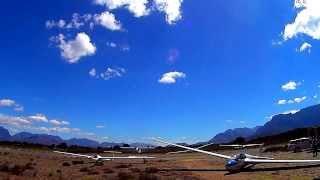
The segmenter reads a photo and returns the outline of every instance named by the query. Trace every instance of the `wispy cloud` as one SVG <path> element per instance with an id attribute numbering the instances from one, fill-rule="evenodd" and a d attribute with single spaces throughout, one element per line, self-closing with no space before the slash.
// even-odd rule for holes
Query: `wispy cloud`
<path id="1" fill-rule="evenodd" d="M 115 67 L 117 68 L 112 68 L 108 67 L 106 70 L 100 73 L 97 73 L 96 69 L 94 68 L 93 68 L 89 71 L 89 75 L 92 77 L 94 77 L 98 79 L 109 80 L 114 78 L 118 78 L 123 76 L 126 72 L 127 71 L 123 68 Z"/>
<path id="2" fill-rule="evenodd" d="M 0 108 L 2 107 L 13 108 L 14 111 L 20 112 L 24 111 L 24 106 L 21 105 L 15 102 L 14 100 L 10 99 L 0 99 Z"/>
<path id="3" fill-rule="evenodd" d="M 311 51 L 312 45 L 306 42 L 304 42 L 297 51 L 300 52 L 304 52 L 307 51 L 305 52 L 311 53 Z"/>
<path id="4" fill-rule="evenodd" d="M 287 99 L 278 100 L 277 104 L 279 105 L 292 104 L 296 103 L 300 103 L 306 100 L 308 98 L 305 96 L 301 97 L 298 97 L 293 99 L 285 100 Z"/>

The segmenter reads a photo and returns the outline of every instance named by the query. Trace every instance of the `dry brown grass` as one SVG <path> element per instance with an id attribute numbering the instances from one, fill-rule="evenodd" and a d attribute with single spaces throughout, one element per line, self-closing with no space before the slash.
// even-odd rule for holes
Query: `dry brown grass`
<path id="1" fill-rule="evenodd" d="M 243 172 L 236 174 L 228 174 L 224 169 L 225 160 L 195 153 L 179 154 L 174 155 L 154 154 L 158 159 L 148 160 L 145 164 L 140 160 L 129 160 L 107 161 L 98 166 L 96 163 L 89 159 L 73 158 L 58 154 L 42 150 L 18 149 L 12 149 L 0 147 L 0 179 L 15 179 L 19 180 L 30 179 L 70 179 L 117 179 L 151 180 L 182 179 L 233 179 L 237 180 L 252 179 L 312 179 L 320 176 L 320 166 L 310 167 L 294 167 L 297 165 L 283 164 L 272 165 L 270 164 L 263 164 L 255 166 L 251 172 Z M 249 154 L 268 156 L 276 158 L 295 159 L 306 159 L 312 158 L 312 155 L 304 152 L 295 154 L 284 152 L 269 152 L 261 154 L 257 150 L 253 149 L 248 152 Z M 233 154 L 237 151 L 223 151 L 224 154 Z M 289 169 L 283 168 L 288 166 Z"/>

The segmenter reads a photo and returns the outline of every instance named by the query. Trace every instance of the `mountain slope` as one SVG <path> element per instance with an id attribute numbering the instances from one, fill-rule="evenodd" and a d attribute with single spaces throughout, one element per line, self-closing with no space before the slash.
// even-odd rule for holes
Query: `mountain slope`
<path id="1" fill-rule="evenodd" d="M 257 127 L 253 128 L 239 128 L 226 130 L 225 132 L 217 134 L 217 135 L 212 138 L 209 142 L 210 143 L 215 143 L 219 144 L 222 143 L 226 143 L 230 142 L 234 140 L 238 137 L 242 137 L 246 138 L 251 136 L 261 127 Z"/>
<path id="2" fill-rule="evenodd" d="M 99 142 L 92 140 L 81 138 L 82 139 L 75 138 L 73 138 L 66 141 L 66 142 L 68 146 L 73 145 L 75 145 L 85 147 L 91 147 L 95 148 L 99 146 L 100 146 Z"/>
<path id="3" fill-rule="evenodd" d="M 253 136 L 254 137 L 260 137 L 272 135 L 277 134 L 291 130 L 298 128 L 302 128 L 315 126 L 319 126 L 320 124 L 320 105 L 315 105 L 300 110 L 300 111 L 293 114 L 292 113 L 288 114 L 281 114 L 273 116 L 271 120 L 266 123 L 260 128 L 257 131 Z"/>
<path id="4" fill-rule="evenodd" d="M 49 135 L 45 134 L 35 134 L 24 132 L 20 132 L 22 133 L 18 133 L 10 138 L 12 140 L 10 141 L 25 142 L 29 143 L 38 144 L 48 145 L 57 144 L 55 145 L 62 143 L 63 141 L 60 137 L 56 136 Z"/>
<path id="5" fill-rule="evenodd" d="M 4 141 L 9 140 L 11 136 L 8 130 L 2 127 L 0 127 L 0 140 Z"/>

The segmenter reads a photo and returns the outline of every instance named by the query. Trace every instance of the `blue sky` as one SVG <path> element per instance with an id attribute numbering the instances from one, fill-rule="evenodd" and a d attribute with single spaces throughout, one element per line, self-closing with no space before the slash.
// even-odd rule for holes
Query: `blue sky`
<path id="1" fill-rule="evenodd" d="M 317 95 L 320 89 L 319 72 L 320 4 L 315 0 L 311 0 L 301 3 L 290 0 L 279 1 L 231 0 L 227 2 L 223 0 L 204 1 L 178 0 L 72 0 L 40 1 L 22 2 L 13 0 L 5 2 L 0 11 L 1 29 L 0 37 L 2 42 L 0 66 L 0 123 L 14 132 L 27 131 L 60 135 L 65 138 L 76 137 L 86 137 L 103 141 L 145 141 L 146 137 L 159 136 L 179 141 L 195 142 L 208 140 L 217 133 L 230 128 L 243 127 L 251 127 L 264 124 L 272 115 L 297 110 L 319 102 Z"/>

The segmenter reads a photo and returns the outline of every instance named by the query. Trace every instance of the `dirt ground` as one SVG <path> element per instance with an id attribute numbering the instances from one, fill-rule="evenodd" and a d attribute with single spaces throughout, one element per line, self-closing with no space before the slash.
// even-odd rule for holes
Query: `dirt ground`
<path id="1" fill-rule="evenodd" d="M 156 157 L 156 159 L 149 160 L 145 163 L 141 160 L 125 160 L 107 161 L 102 164 L 97 164 L 91 160 L 87 159 L 69 157 L 48 151 L 24 149 L 16 149 L 0 147 L 0 180 L 5 179 L 14 179 L 18 180 L 31 179 L 109 179 L 136 179 L 140 180 L 175 179 L 185 180 L 202 179 L 232 179 L 236 180 L 257 179 L 314 179 L 320 176 L 320 165 L 274 164 L 265 164 L 257 165 L 252 168 L 240 173 L 230 174 L 224 169 L 225 160 L 196 153 L 188 153 L 171 155 L 161 154 L 142 154 Z M 255 155 L 262 155 L 276 158 L 295 159 L 312 159 L 312 154 L 306 153 L 289 153 L 285 152 L 269 153 L 260 154 L 258 150 L 249 150 L 248 153 Z M 238 152 L 236 151 L 220 151 L 219 153 L 230 155 Z M 100 154 L 106 156 L 110 156 L 110 154 Z M 124 156 L 126 154 L 119 154 Z"/>

